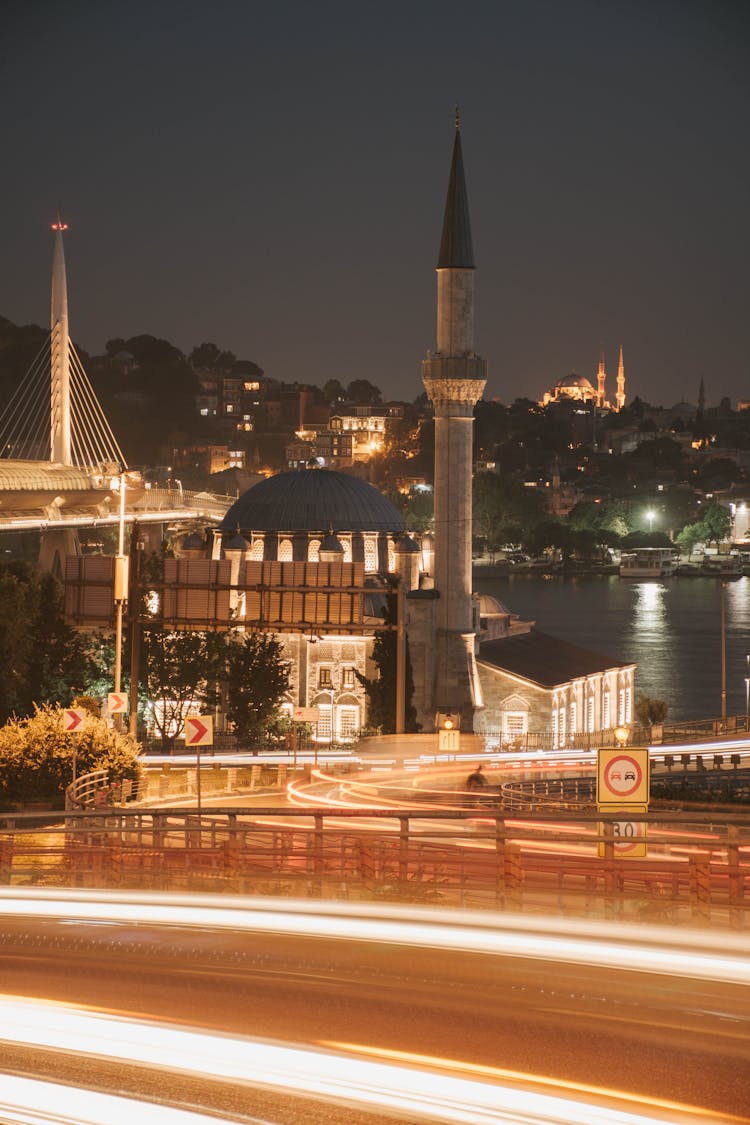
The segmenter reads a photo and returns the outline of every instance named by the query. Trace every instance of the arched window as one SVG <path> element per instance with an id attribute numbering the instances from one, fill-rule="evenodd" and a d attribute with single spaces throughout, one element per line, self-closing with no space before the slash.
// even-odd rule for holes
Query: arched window
<path id="1" fill-rule="evenodd" d="M 293 559 L 293 552 L 292 541 L 289 539 L 283 539 L 279 541 L 278 552 L 278 561 L 283 562 L 291 562 Z"/>
<path id="2" fill-rule="evenodd" d="M 321 539 L 314 538 L 309 540 L 308 549 L 308 561 L 317 563 L 319 560 L 319 555 Z"/>
<path id="3" fill-rule="evenodd" d="M 264 554 L 264 539 L 260 537 L 253 540 L 249 556 L 251 560 L 258 561 L 262 561 Z"/>
<path id="4" fill-rule="evenodd" d="M 343 562 L 348 563 L 352 563 L 352 545 L 351 536 L 344 537 L 340 536 L 341 541 L 344 549 L 343 554 Z"/>

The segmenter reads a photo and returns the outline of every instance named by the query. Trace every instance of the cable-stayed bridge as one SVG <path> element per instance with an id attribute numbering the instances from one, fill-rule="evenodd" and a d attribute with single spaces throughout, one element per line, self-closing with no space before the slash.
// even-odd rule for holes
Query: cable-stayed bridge
<path id="1" fill-rule="evenodd" d="M 58 571 L 65 556 L 80 553 L 77 529 L 136 521 L 150 529 L 154 547 L 164 537 L 164 524 L 205 520 L 212 522 L 221 519 L 234 499 L 201 492 L 146 487 L 139 472 L 129 471 L 121 450 L 89 380 L 69 332 L 67 283 L 63 241 L 66 225 L 59 220 L 52 226 L 55 233 L 53 260 L 50 333 L 9 402 L 0 411 L 0 531 L 41 530 L 40 565 Z M 125 508 L 121 515 L 120 488 L 125 485 Z"/>

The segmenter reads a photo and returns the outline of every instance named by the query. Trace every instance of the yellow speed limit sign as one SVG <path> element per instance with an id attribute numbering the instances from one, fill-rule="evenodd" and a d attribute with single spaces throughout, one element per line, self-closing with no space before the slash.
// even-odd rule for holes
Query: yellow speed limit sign
<path id="1" fill-rule="evenodd" d="M 607 846 L 611 839 L 613 856 L 620 858 L 644 858 L 647 854 L 647 821 L 630 819 L 636 814 L 646 815 L 649 809 L 645 806 L 617 809 L 607 805 L 600 805 L 598 811 L 607 815 L 609 819 L 598 824 L 598 835 L 609 839 L 600 839 L 598 846 L 598 856 L 604 858 L 607 854 Z"/>

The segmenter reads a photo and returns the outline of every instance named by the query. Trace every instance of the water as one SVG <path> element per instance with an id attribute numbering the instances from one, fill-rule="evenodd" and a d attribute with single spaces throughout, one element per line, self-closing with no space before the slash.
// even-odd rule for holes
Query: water
<path id="1" fill-rule="evenodd" d="M 494 595 L 512 612 L 535 622 L 540 630 L 593 649 L 622 662 L 637 663 L 634 692 L 667 700 L 670 720 L 674 721 L 721 716 L 721 582 L 715 578 L 672 578 L 661 581 L 628 581 L 615 576 L 556 576 L 546 580 L 536 575 L 517 574 L 502 578 L 476 578 L 474 589 Z M 745 676 L 750 675 L 747 656 L 750 652 L 750 578 L 744 577 L 726 584 L 726 681 L 728 714 L 744 714 L 746 706 Z"/>

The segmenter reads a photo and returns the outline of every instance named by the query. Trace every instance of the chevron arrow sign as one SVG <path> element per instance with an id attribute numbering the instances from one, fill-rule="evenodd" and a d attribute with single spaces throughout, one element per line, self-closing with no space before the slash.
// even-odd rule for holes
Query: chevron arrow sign
<path id="1" fill-rule="evenodd" d="M 126 693 L 108 693 L 107 700 L 107 707 L 109 715 L 125 713 L 128 708 L 128 699 Z"/>
<path id="2" fill-rule="evenodd" d="M 70 708 L 63 711 L 63 731 L 80 733 L 85 729 L 86 721 L 86 710 L 82 708 Z"/>
<path id="3" fill-rule="evenodd" d="M 187 716 L 185 722 L 185 742 L 186 746 L 192 746 L 211 745 L 213 742 L 213 721 L 212 717 L 206 716 Z"/>

